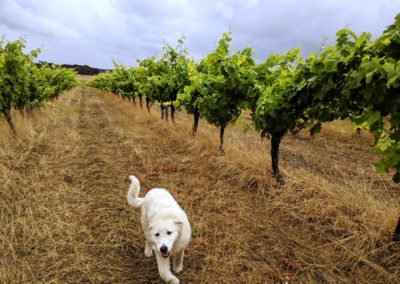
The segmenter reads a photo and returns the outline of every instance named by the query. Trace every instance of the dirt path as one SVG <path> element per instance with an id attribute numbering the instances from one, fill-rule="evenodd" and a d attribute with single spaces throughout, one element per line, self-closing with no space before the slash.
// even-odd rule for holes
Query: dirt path
<path id="1" fill-rule="evenodd" d="M 265 172 L 250 167 L 245 157 L 240 156 L 235 163 L 229 163 L 230 156 L 218 157 L 209 150 L 212 138 L 194 139 L 190 137 L 190 131 L 169 125 L 157 119 L 155 114 L 149 114 L 111 95 L 89 88 L 78 88 L 63 97 L 42 113 L 39 121 L 44 125 L 0 155 L 2 164 L 0 180 L 6 188 L 0 194 L 1 224 L 6 224 L 0 231 L 0 251 L 6 252 L 0 258 L 0 283 L 44 283 L 160 283 L 155 259 L 143 256 L 144 239 L 140 224 L 139 213 L 126 205 L 127 174 L 135 174 L 141 179 L 143 191 L 155 186 L 162 186 L 169 189 L 188 214 L 193 227 L 193 238 L 187 253 L 183 271 L 179 277 L 183 283 L 271 283 L 280 279 L 280 274 L 291 272 L 283 258 L 288 252 L 299 257 L 298 264 L 301 270 L 295 277 L 297 283 L 331 283 L 352 280 L 366 273 L 377 274 L 375 270 L 361 267 L 356 271 L 347 271 L 333 262 L 338 248 L 326 246 L 333 236 L 343 239 L 349 233 L 333 222 L 340 222 L 340 217 L 334 215 L 339 206 L 346 206 L 345 202 L 329 209 L 330 204 L 326 203 L 330 193 L 321 193 L 317 185 L 306 192 L 301 192 L 304 182 L 294 183 L 292 196 L 285 196 L 283 191 L 251 191 L 259 183 L 269 183 L 259 177 Z M 317 202 L 316 207 L 287 208 L 298 203 L 299 196 L 306 202 Z M 324 238 L 315 227 L 323 222 L 333 226 Z M 382 268 L 378 277 L 384 282 L 397 276 Z M 321 215 L 322 221 L 315 217 L 324 206 L 330 210 Z M 375 248 L 370 260 L 384 253 Z M 354 244 L 344 241 L 340 244 L 352 249 Z M 372 229 L 368 227 L 357 230 L 356 235 Z M 360 259 L 352 250 L 349 258 Z M 354 200 L 348 200 L 349 207 L 354 206 Z M 388 271 L 395 259 L 390 258 Z M 377 232 L 380 239 L 386 232 Z M 312 180 L 318 184 L 327 185 L 323 182 Z M 348 215 L 355 216 L 349 208 Z M 246 174 L 246 179 L 241 178 L 242 173 Z"/>

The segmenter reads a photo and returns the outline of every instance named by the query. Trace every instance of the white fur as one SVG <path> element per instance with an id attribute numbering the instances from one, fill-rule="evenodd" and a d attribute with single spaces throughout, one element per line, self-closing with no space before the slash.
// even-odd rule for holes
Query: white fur
<path id="1" fill-rule="evenodd" d="M 127 196 L 128 204 L 136 208 L 141 208 L 141 216 L 142 226 L 146 236 L 145 249 L 145 255 L 149 257 L 155 252 L 160 276 L 166 283 L 179 284 L 179 279 L 170 272 L 170 256 L 174 257 L 173 266 L 173 271 L 179 273 L 183 268 L 183 263 L 184 251 L 190 241 L 191 235 L 191 228 L 186 214 L 167 190 L 160 188 L 154 188 L 149 191 L 144 198 L 139 198 L 140 186 L 139 180 L 134 175 L 129 175 L 131 183 L 129 187 Z"/>

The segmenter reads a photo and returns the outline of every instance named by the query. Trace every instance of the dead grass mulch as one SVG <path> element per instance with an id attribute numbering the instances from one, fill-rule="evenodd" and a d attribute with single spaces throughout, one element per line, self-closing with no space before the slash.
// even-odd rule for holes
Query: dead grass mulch
<path id="1" fill-rule="evenodd" d="M 225 156 L 218 155 L 218 131 L 202 121 L 196 138 L 191 137 L 191 120 L 182 112 L 178 112 L 176 125 L 159 120 L 158 110 L 153 107 L 151 113 L 109 94 L 82 86 L 67 93 L 29 117 L 13 114 L 18 134 L 13 139 L 4 123 L 0 121 L 0 183 L 4 186 L 0 193 L 0 278 L 1 283 L 160 283 L 155 259 L 144 257 L 144 238 L 141 229 L 139 211 L 129 207 L 125 198 L 128 174 L 137 174 L 142 184 L 143 195 L 150 187 L 161 186 L 169 189 L 187 213 L 193 227 L 193 238 L 186 253 L 183 272 L 178 276 L 182 283 L 333 283 L 400 283 L 400 251 L 389 241 L 400 211 L 400 187 L 392 183 L 389 175 L 376 174 L 373 167 L 376 157 L 367 151 L 369 137 L 336 132 L 331 126 L 312 139 L 306 133 L 284 139 L 281 153 L 282 169 L 287 181 L 285 187 L 278 187 L 270 175 L 269 144 L 250 131 L 244 133 L 239 127 L 227 128 Z"/>

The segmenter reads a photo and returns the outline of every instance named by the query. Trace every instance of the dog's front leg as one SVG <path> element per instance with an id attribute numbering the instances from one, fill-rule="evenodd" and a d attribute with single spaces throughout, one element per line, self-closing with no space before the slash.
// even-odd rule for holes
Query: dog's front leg
<path id="1" fill-rule="evenodd" d="M 182 271 L 183 269 L 183 264 L 184 250 L 182 250 L 175 255 L 173 263 L 173 271 L 176 273 L 178 273 Z"/>
<path id="2" fill-rule="evenodd" d="M 179 279 L 171 273 L 170 268 L 170 260 L 169 262 L 170 257 L 165 258 L 163 257 L 158 253 L 156 253 L 157 262 L 158 266 L 159 273 L 162 280 L 169 284 L 179 284 Z"/>
<path id="3" fill-rule="evenodd" d="M 145 244 L 145 250 L 144 252 L 146 257 L 150 257 L 154 254 L 153 253 L 152 247 L 150 242 L 146 239 Z"/>

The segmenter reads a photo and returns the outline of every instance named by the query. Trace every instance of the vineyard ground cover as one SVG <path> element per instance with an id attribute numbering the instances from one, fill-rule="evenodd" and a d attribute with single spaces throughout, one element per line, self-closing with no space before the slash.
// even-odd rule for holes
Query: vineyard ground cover
<path id="1" fill-rule="evenodd" d="M 278 187 L 270 172 L 269 147 L 269 141 L 262 141 L 252 129 L 244 133 L 241 126 L 229 126 L 226 131 L 224 156 L 218 154 L 218 130 L 201 120 L 196 139 L 191 136 L 192 117 L 177 111 L 176 126 L 161 120 L 158 108 L 153 108 L 151 113 L 108 93 L 79 86 L 41 109 L 35 109 L 29 121 L 13 112 L 15 124 L 19 131 L 17 137 L 12 137 L 5 122 L 0 120 L 0 183 L 5 186 L 0 192 L 0 283 L 22 282 L 161 283 L 154 260 L 143 257 L 144 239 L 140 229 L 139 213 L 126 205 L 127 174 L 136 174 L 142 182 L 144 192 L 152 186 L 164 186 L 170 190 L 187 213 L 195 233 L 186 255 L 184 271 L 179 277 L 183 283 L 277 283 L 289 276 L 289 283 L 400 283 L 400 252 L 389 243 L 399 213 L 400 195 L 399 186 L 392 183 L 390 174 L 376 174 L 373 165 L 377 158 L 369 152 L 370 138 L 366 133 L 354 134 L 351 129 L 342 132 L 339 124 L 330 124 L 315 138 L 304 132 L 294 137 L 285 137 L 281 146 L 281 170 L 288 179 L 284 187 Z"/>

